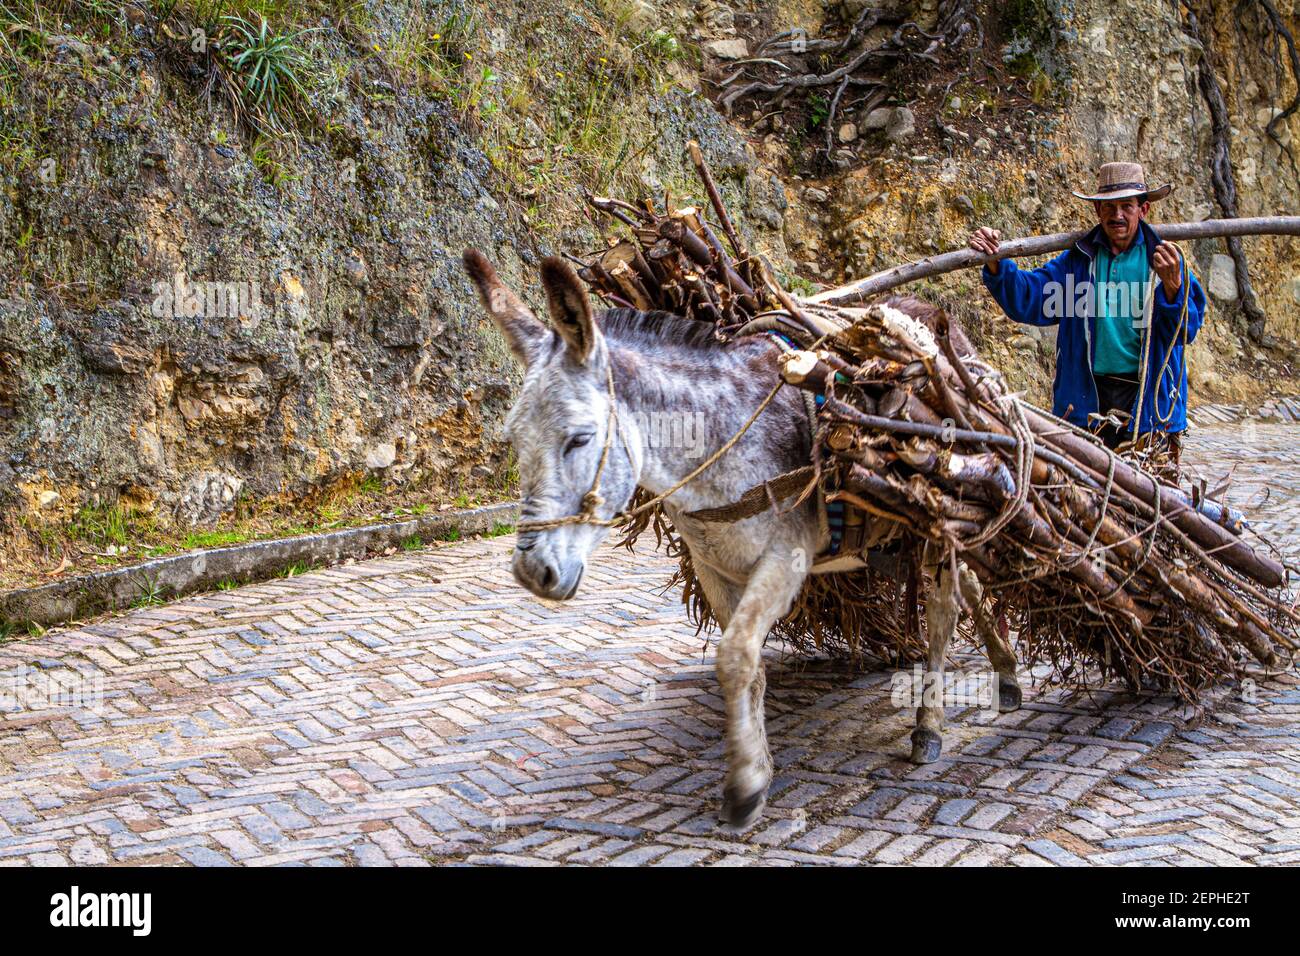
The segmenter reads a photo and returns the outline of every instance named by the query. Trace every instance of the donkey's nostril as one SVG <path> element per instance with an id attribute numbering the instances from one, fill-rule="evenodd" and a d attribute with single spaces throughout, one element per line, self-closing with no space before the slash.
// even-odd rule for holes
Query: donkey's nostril
<path id="1" fill-rule="evenodd" d="M 549 589 L 555 584 L 557 576 L 553 568 L 549 564 L 544 566 L 542 570 L 540 584 L 543 589 Z"/>

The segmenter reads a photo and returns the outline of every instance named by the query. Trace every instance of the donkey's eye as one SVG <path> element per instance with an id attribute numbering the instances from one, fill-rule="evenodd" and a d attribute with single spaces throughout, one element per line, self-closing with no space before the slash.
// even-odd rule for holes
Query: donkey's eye
<path id="1" fill-rule="evenodd" d="M 577 448 L 587 445 L 593 436 L 590 432 L 576 435 L 568 439 L 564 447 L 564 455 L 567 455 Z"/>

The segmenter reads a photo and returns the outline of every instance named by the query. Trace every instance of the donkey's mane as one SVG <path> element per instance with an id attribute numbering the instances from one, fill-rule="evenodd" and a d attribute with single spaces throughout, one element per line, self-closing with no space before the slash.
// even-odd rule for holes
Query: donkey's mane
<path id="1" fill-rule="evenodd" d="M 597 323 L 605 335 L 620 344 L 642 350 L 677 346 L 693 350 L 718 351 L 727 347 L 729 343 L 719 341 L 714 334 L 714 326 L 707 321 L 689 319 L 667 311 L 620 307 L 605 310 L 596 317 Z M 943 310 L 931 303 L 910 295 L 891 295 L 877 301 L 904 312 L 934 330 L 936 322 Z M 959 322 L 950 321 L 950 334 L 959 355 L 974 355 L 974 350 Z M 739 339 L 729 344 L 740 344 L 744 339 Z"/>
<path id="2" fill-rule="evenodd" d="M 706 321 L 688 319 L 670 312 L 657 310 L 645 311 L 621 307 L 608 309 L 598 316 L 598 324 L 605 335 L 623 345 L 650 347 L 679 346 L 692 349 L 717 350 L 724 346 L 714 337 L 714 326 Z"/>

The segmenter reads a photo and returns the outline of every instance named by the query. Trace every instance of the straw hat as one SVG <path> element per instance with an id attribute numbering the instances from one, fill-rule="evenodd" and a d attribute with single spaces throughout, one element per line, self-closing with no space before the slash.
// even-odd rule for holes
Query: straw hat
<path id="1" fill-rule="evenodd" d="M 1152 201 L 1164 198 L 1174 188 L 1170 182 L 1152 190 L 1148 188 L 1142 164 L 1127 162 L 1110 162 L 1100 167 L 1098 186 L 1095 194 L 1072 193 L 1078 198 L 1088 201 L 1114 200 L 1132 197 L 1140 197 Z"/>

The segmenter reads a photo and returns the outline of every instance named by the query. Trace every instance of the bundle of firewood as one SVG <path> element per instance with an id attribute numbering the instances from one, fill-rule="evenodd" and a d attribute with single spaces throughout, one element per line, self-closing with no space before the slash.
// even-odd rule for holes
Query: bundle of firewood
<path id="1" fill-rule="evenodd" d="M 915 549 L 925 542 L 955 551 L 981 579 L 988 607 L 1016 630 L 1030 661 L 1050 661 L 1057 677 L 1081 682 L 1092 668 L 1136 686 L 1156 686 L 1189 698 L 1216 678 L 1241 675 L 1252 660 L 1270 669 L 1291 658 L 1300 616 L 1284 598 L 1287 572 L 1232 509 L 1153 477 L 1138 461 L 1117 457 L 1091 436 L 1010 394 L 1000 373 L 980 360 L 963 336 L 952 334 L 941 311 L 897 298 L 861 308 L 836 307 L 789 295 L 738 238 L 707 169 L 692 144 L 692 153 L 718 223 L 694 206 L 657 212 L 648 199 L 633 203 L 588 196 L 590 204 L 631 226 L 632 237 L 578 261 L 582 277 L 608 302 L 647 310 L 662 309 L 713 324 L 720 338 L 776 329 L 799 347 L 781 357 L 781 375 L 787 384 L 822 395 L 812 461 L 827 502 L 843 501 L 889 531 L 893 548 Z M 880 618 L 865 629 L 915 649 L 916 588 L 897 589 L 870 611 Z M 809 613 L 783 633 L 798 644 L 805 631 L 823 646 L 822 622 L 836 593 L 811 582 L 819 598 Z M 853 625 L 832 636 L 851 646 L 864 630 L 862 589 L 856 587 Z M 682 554 L 689 592 L 690 555 Z M 914 606 L 898 607 L 903 593 Z"/>

